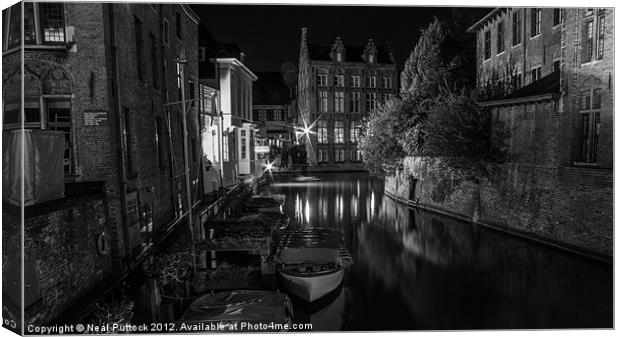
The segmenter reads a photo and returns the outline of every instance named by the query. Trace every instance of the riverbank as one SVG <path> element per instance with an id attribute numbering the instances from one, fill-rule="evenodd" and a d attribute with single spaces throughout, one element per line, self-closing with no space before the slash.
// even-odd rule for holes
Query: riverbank
<path id="1" fill-rule="evenodd" d="M 584 171 L 577 168 L 553 168 L 535 167 L 524 164 L 503 166 L 490 177 L 477 182 L 457 178 L 438 171 L 434 161 L 423 158 L 406 158 L 403 170 L 397 171 L 395 175 L 385 177 L 385 194 L 398 201 L 416 207 L 447 215 L 584 256 L 609 263 L 613 261 L 613 208 L 612 203 L 613 187 L 609 178 L 604 176 L 605 172 L 599 171 L 589 174 L 597 174 L 609 180 L 609 184 L 588 184 L 591 179 L 584 179 Z M 581 180 L 575 179 L 578 174 Z"/>

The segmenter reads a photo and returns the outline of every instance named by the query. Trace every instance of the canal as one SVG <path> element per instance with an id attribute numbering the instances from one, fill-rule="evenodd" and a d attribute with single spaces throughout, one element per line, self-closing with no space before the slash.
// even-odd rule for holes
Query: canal
<path id="1" fill-rule="evenodd" d="M 313 330 L 495 329 L 584 328 L 611 328 L 613 324 L 613 265 L 598 262 L 482 227 L 437 214 L 406 207 L 384 195 L 382 181 L 363 173 L 323 173 L 315 174 L 321 181 L 295 182 L 292 176 L 274 176 L 272 184 L 266 187 L 266 192 L 286 195 L 285 211 L 291 218 L 291 226 L 295 228 L 324 227 L 341 229 L 345 234 L 346 246 L 353 255 L 354 263 L 347 272 L 343 285 L 327 298 L 310 306 L 294 302 L 296 320 L 313 323 Z"/>

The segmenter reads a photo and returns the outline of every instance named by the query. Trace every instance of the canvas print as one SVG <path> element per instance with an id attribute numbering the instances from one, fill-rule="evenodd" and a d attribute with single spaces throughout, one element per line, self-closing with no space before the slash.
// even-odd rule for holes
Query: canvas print
<path id="1" fill-rule="evenodd" d="M 63 2 L 21 1 L 2 10 L 2 327 L 20 335 L 138 333 L 202 334 L 206 333 L 549 329 L 613 329 L 613 205 L 614 7 L 429 7 L 397 5 L 298 5 L 119 2 Z"/>

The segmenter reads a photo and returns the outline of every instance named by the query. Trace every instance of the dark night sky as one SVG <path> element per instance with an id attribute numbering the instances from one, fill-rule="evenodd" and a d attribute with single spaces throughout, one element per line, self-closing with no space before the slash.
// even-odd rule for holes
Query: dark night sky
<path id="1" fill-rule="evenodd" d="M 442 20 L 449 20 L 451 16 L 451 7 L 403 7 L 347 6 L 251 5 L 191 5 L 201 18 L 202 22 L 220 42 L 235 42 L 246 54 L 245 64 L 253 71 L 279 71 L 282 64 L 286 62 L 297 63 L 301 27 L 309 27 L 310 43 L 331 44 L 339 35 L 345 44 L 356 44 L 365 45 L 367 39 L 373 38 L 377 46 L 390 42 L 394 51 L 399 70 L 416 43 L 421 28 L 425 27 L 435 16 Z M 475 14 L 479 19 L 491 9 L 477 8 Z"/>

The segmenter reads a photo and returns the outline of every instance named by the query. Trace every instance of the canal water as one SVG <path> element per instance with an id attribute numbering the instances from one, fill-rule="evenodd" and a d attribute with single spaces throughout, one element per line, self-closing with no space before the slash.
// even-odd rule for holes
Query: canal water
<path id="1" fill-rule="evenodd" d="M 594 261 L 489 229 L 436 214 L 406 207 L 384 195 L 382 181 L 363 173 L 324 173 L 316 175 L 321 181 L 295 182 L 292 176 L 275 176 L 265 192 L 287 195 L 284 210 L 291 218 L 291 226 L 295 228 L 328 227 L 344 231 L 346 246 L 353 255 L 354 263 L 348 271 L 342 286 L 320 302 L 310 305 L 294 302 L 296 321 L 313 322 L 313 330 L 361 330 L 510 329 L 611 328 L 613 324 L 613 277 L 611 265 Z"/>

